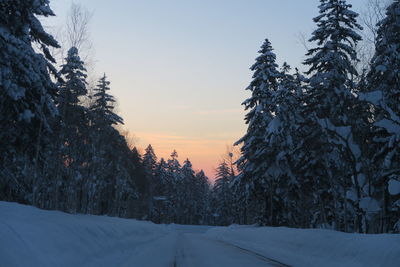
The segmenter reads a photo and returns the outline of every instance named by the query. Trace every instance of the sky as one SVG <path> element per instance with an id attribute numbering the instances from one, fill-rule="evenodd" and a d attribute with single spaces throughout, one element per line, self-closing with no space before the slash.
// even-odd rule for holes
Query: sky
<path id="1" fill-rule="evenodd" d="M 74 0 L 79 4 L 91 11 L 90 37 L 93 43 L 94 75 L 100 76 L 105 72 L 111 82 L 111 92 L 118 100 L 118 111 L 125 121 L 124 128 L 130 132 L 137 147 L 142 151 L 151 143 L 158 157 L 168 158 L 172 151 L 176 148 L 181 162 L 189 157 L 195 170 L 203 169 L 212 180 L 216 168 L 229 147 L 246 133 L 246 126 L 244 120 L 245 113 L 241 104 L 250 94 L 245 89 L 251 81 L 251 74 L 250 68 L 264 39 L 268 38 L 275 49 L 278 63 L 288 62 L 291 66 L 305 69 L 301 66 L 306 50 L 302 39 L 308 39 L 315 26 L 311 19 L 318 15 L 318 0 L 133 0 Z M 60 28 L 64 25 L 72 0 L 51 0 L 50 4 L 57 17 L 45 21 L 45 25 L 53 30 Z M 349 0 L 356 11 L 361 11 L 367 0 Z"/>

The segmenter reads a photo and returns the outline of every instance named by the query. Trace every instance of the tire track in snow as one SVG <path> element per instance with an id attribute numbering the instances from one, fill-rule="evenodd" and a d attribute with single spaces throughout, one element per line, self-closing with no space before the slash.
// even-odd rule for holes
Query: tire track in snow
<path id="1" fill-rule="evenodd" d="M 247 254 L 252 255 L 260 259 L 269 263 L 270 264 L 272 264 L 277 267 L 291 267 L 293 266 L 289 265 L 286 264 L 271 258 L 265 256 L 261 254 L 250 250 L 224 241 L 218 240 L 218 242 L 230 247 L 235 248 L 238 250 L 242 251 L 242 252 Z"/>
<path id="2" fill-rule="evenodd" d="M 261 254 L 239 246 L 219 240 L 214 239 L 198 234 L 178 234 L 176 242 L 176 250 L 174 258 L 170 266 L 173 267 L 183 267 L 206 266 L 252 266 L 256 266 L 289 267 L 293 267 L 276 260 L 265 256 Z M 214 259 L 210 251 L 224 252 Z M 236 260 L 232 261 L 232 255 L 236 255 Z M 209 247 L 205 251 L 201 252 L 205 247 Z"/>

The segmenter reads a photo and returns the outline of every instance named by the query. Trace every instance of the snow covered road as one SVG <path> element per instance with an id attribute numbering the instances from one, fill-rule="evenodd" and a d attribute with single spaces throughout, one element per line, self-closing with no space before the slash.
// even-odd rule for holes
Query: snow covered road
<path id="1" fill-rule="evenodd" d="M 198 267 L 207 266 L 211 267 L 232 266 L 248 266 L 259 267 L 264 266 L 286 267 L 289 265 L 282 264 L 254 252 L 236 246 L 228 243 L 211 238 L 203 234 L 195 233 L 178 234 L 176 255 L 172 266 L 183 267 Z"/>
<path id="2" fill-rule="evenodd" d="M 333 231 L 313 229 L 293 229 L 282 227 L 231 226 L 225 227 L 170 225 L 158 225 L 148 222 L 103 216 L 73 215 L 55 211 L 47 211 L 14 203 L 0 202 L 0 267 L 28 266 L 93 267 L 204 267 L 256 267 L 260 266 L 285 267 L 291 266 L 296 267 L 398 267 L 400 260 L 400 235 L 391 234 L 375 235 L 348 234 Z"/>

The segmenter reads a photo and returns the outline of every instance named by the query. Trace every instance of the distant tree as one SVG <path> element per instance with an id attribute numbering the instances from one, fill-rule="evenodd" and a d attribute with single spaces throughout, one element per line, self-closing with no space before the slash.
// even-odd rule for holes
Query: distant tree
<path id="1" fill-rule="evenodd" d="M 225 161 L 220 163 L 217 169 L 216 178 L 212 193 L 213 194 L 212 205 L 212 211 L 216 220 L 215 223 L 219 225 L 229 225 L 234 221 L 234 217 L 233 213 L 234 211 L 233 207 L 234 195 L 232 189 L 230 185 L 232 181 L 232 170 Z"/>
<path id="2" fill-rule="evenodd" d="M 179 194 L 181 197 L 180 201 L 183 207 L 181 217 L 182 215 L 182 223 L 187 224 L 194 224 L 196 219 L 197 208 L 197 194 L 198 194 L 196 186 L 196 179 L 192 164 L 189 159 L 186 159 L 182 167 L 181 171 L 181 175 L 182 179 L 179 182 L 179 191 L 175 194 Z"/>
<path id="3" fill-rule="evenodd" d="M 201 172 L 196 173 L 193 194 L 194 192 L 195 210 L 194 219 L 193 224 L 208 224 L 211 218 L 210 213 L 211 212 L 210 207 L 210 196 L 211 194 L 210 189 L 210 185 L 208 177 L 205 174 L 203 170 L 199 171 Z"/>
<path id="4" fill-rule="evenodd" d="M 146 198 L 147 198 L 148 202 L 150 218 L 151 220 L 154 207 L 154 197 L 157 196 L 156 191 L 157 188 L 160 188 L 160 180 L 156 178 L 157 158 L 153 149 L 151 145 L 149 144 L 147 148 L 145 149 L 145 153 L 143 157 L 143 164 L 146 174 L 146 179 L 148 182 L 149 186 Z"/>

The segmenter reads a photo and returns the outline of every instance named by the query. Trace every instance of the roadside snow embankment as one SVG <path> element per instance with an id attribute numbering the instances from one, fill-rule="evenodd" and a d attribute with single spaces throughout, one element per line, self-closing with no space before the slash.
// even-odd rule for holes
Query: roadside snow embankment
<path id="1" fill-rule="evenodd" d="M 140 265 L 140 258 L 148 258 L 142 253 L 153 254 L 156 249 L 157 243 L 162 247 L 170 232 L 165 226 L 128 219 L 122 219 L 103 216 L 73 215 L 55 211 L 46 211 L 28 206 L 5 202 L 0 202 L 0 266 L 124 266 L 129 263 Z M 161 261 L 162 255 L 156 260 Z M 167 257 L 164 261 L 170 261 Z"/>
<path id="2" fill-rule="evenodd" d="M 396 267 L 400 266 L 400 235 L 396 234 L 365 235 L 361 234 L 351 234 L 327 230 L 311 229 L 294 229 L 282 227 L 261 227 L 239 226 L 232 225 L 228 227 L 213 228 L 206 233 L 209 237 L 244 248 L 289 265 L 297 267 L 376 267 Z"/>

